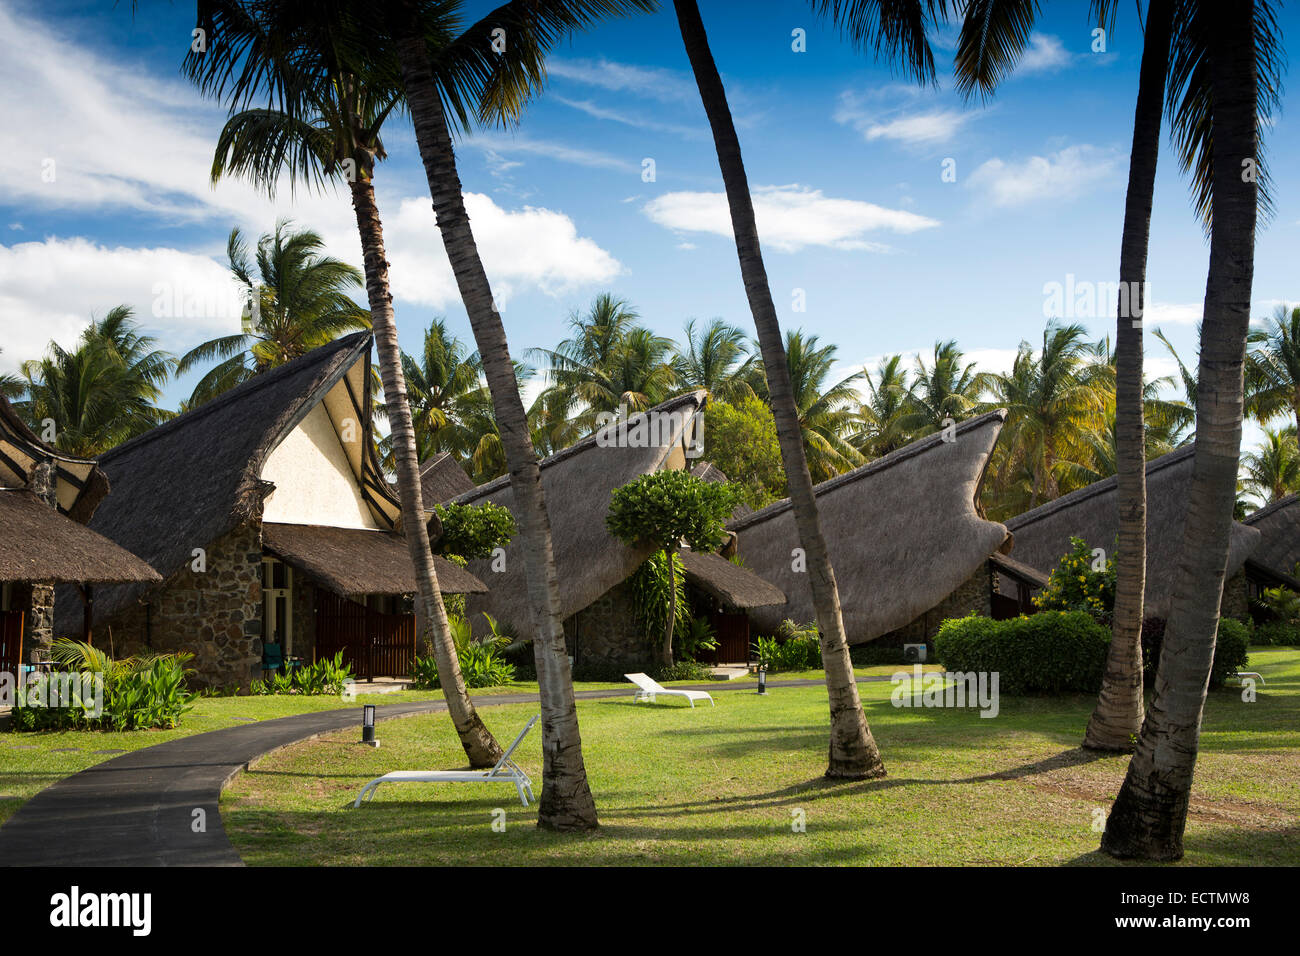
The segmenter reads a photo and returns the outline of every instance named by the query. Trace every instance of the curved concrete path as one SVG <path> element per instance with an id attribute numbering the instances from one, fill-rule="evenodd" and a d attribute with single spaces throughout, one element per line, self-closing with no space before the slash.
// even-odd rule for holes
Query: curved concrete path
<path id="1" fill-rule="evenodd" d="M 221 792 L 234 776 L 268 753 L 296 742 L 359 725 L 355 707 L 280 718 L 189 736 L 124 754 L 58 781 L 25 803 L 0 829 L 0 866 L 239 866 L 243 863 L 226 835 L 218 806 Z M 377 719 L 392 719 L 447 710 L 443 700 L 377 706 Z M 474 701 L 478 708 L 538 701 L 536 694 L 478 696 Z M 629 690 L 577 691 L 578 700 L 628 696 Z M 756 690 L 753 683 L 692 686 L 711 692 Z M 768 682 L 771 688 L 823 685 L 823 680 Z M 205 826 L 196 833 L 196 810 L 202 810 Z M 858 677 L 858 682 L 883 681 L 889 677 Z"/>

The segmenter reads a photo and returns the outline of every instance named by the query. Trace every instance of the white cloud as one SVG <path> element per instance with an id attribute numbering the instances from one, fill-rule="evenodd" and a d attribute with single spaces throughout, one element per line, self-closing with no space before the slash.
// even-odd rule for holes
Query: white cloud
<path id="1" fill-rule="evenodd" d="M 1065 49 L 1060 38 L 1049 34 L 1033 33 L 1028 46 L 1016 67 L 1016 72 L 1027 73 L 1049 71 L 1059 69 L 1070 62 L 1071 56 Z"/>
<path id="2" fill-rule="evenodd" d="M 610 61 L 602 57 L 597 60 L 553 58 L 547 61 L 547 71 L 549 75 L 613 91 L 625 92 L 670 103 L 699 103 L 697 86 L 689 74 L 661 68 L 650 68 Z"/>
<path id="3" fill-rule="evenodd" d="M 708 134 L 703 127 L 692 127 L 652 120 L 642 116 L 602 106 L 590 100 L 574 100 L 553 94 L 550 98 L 555 101 L 584 113 L 594 118 L 650 131 L 668 133 L 688 139 L 704 139 Z"/>
<path id="4" fill-rule="evenodd" d="M 794 252 L 811 245 L 850 250 L 884 251 L 887 247 L 863 238 L 867 233 L 884 230 L 905 234 L 940 225 L 938 221 L 906 211 L 885 208 L 868 202 L 825 197 L 822 191 L 796 185 L 756 187 L 752 194 L 759 233 L 764 246 L 786 252 Z M 646 203 L 641 209 L 653 222 L 680 232 L 705 232 L 729 238 L 733 236 L 726 196 L 721 192 L 672 192 Z"/>
<path id="5" fill-rule="evenodd" d="M 842 92 L 832 117 L 835 122 L 856 130 L 869 142 L 883 139 L 898 142 L 908 146 L 930 146 L 951 141 L 967 123 L 978 115 L 966 109 L 936 107 L 909 112 L 910 105 L 916 103 L 922 94 L 919 90 L 894 84 L 881 89 L 860 93 L 849 91 Z"/>
<path id="6" fill-rule="evenodd" d="M 533 155 L 582 166 L 612 169 L 626 173 L 640 173 L 639 160 L 634 162 L 604 153 L 545 140 L 536 140 L 523 135 L 508 136 L 490 133 L 481 133 L 462 142 L 462 148 L 471 147 L 489 152 L 498 157 L 519 153 Z"/>
<path id="7" fill-rule="evenodd" d="M 1118 155 L 1112 150 L 1105 150 L 1089 145 L 1078 145 L 1065 148 L 1045 156 L 1033 156 L 1020 161 L 1006 161 L 996 158 L 984 162 L 967 178 L 966 185 L 979 193 L 982 200 L 996 207 L 1015 206 L 1050 198 L 1066 198 L 1076 195 L 1089 186 L 1110 177 L 1118 167 Z"/>
<path id="8" fill-rule="evenodd" d="M 1166 325 L 1193 325 L 1201 320 L 1203 312 L 1203 303 L 1171 303 L 1153 302 L 1145 305 L 1143 320 L 1144 327 L 1154 328 Z"/>
<path id="9" fill-rule="evenodd" d="M 136 319 L 169 351 L 182 352 L 208 337 L 238 331 L 240 303 L 229 272 L 211 258 L 168 248 L 110 248 L 79 238 L 69 240 L 49 239 L 0 247 L 0 316 L 3 320 L 5 352 L 0 357 L 5 369 L 12 371 L 24 360 L 42 356 L 50 339 L 70 347 L 94 314 L 100 316 L 121 303 L 133 307 Z"/>

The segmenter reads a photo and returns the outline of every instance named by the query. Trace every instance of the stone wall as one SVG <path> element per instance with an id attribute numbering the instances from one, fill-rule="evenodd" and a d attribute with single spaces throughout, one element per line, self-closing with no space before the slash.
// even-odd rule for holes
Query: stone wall
<path id="1" fill-rule="evenodd" d="M 55 588 L 51 584 L 17 584 L 12 585 L 11 602 L 13 609 L 24 612 L 22 651 L 24 660 L 30 664 L 48 660 L 53 637 Z"/>
<path id="2" fill-rule="evenodd" d="M 262 644 L 261 543 L 260 524 L 247 524 L 206 547 L 206 571 L 198 572 L 187 566 L 150 593 L 147 603 L 127 609 L 97 627 L 97 636 L 111 626 L 116 656 L 150 653 L 184 651 L 194 654 L 192 683 L 201 687 L 248 687 L 251 681 L 261 677 Z"/>
<path id="3" fill-rule="evenodd" d="M 1245 620 L 1249 619 L 1249 587 L 1244 569 L 1225 581 L 1221 605 L 1221 616 Z"/>
<path id="4" fill-rule="evenodd" d="M 992 581 L 997 582 L 989 563 L 985 560 L 970 577 L 938 604 L 905 626 L 883 635 L 871 642 L 872 646 L 899 647 L 908 643 L 927 643 L 931 655 L 934 649 L 933 640 L 943 622 L 950 618 L 966 616 L 972 611 L 987 617 L 992 617 L 990 590 Z"/>
<path id="5" fill-rule="evenodd" d="M 564 621 L 565 640 L 571 656 L 575 658 L 575 670 L 602 668 L 611 670 L 641 670 L 651 665 L 653 654 L 634 612 L 630 586 L 625 581 L 611 589 L 586 608 Z"/>

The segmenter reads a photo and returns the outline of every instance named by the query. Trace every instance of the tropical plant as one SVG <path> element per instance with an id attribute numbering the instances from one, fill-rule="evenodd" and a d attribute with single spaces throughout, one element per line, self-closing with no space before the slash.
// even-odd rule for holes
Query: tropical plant
<path id="1" fill-rule="evenodd" d="M 455 555 L 468 560 L 485 559 L 491 557 L 496 549 L 510 543 L 517 531 L 515 520 L 508 508 L 487 501 L 474 505 L 452 503 L 433 505 L 441 526 L 441 536 L 434 542 L 437 553 L 444 556 Z"/>
<path id="2" fill-rule="evenodd" d="M 704 408 L 704 439 L 707 459 L 727 476 L 728 480 L 741 489 L 744 503 L 752 509 L 757 510 L 785 496 L 786 483 L 774 418 L 769 405 L 751 394 L 734 402 L 711 401 Z"/>
<path id="3" fill-rule="evenodd" d="M 515 678 L 515 668 L 503 656 L 504 649 L 510 644 L 510 638 L 497 632 L 494 622 L 489 618 L 491 632 L 487 637 L 477 640 L 473 638 L 468 618 L 449 615 L 449 626 L 452 633 L 460 671 L 469 688 L 497 687 L 512 683 Z M 412 685 L 421 689 L 437 689 L 441 687 L 437 657 L 415 657 L 412 667 Z"/>
<path id="4" fill-rule="evenodd" d="M 878 458 L 908 444 L 914 437 L 906 419 L 913 404 L 907 373 L 902 364 L 902 356 L 895 354 L 881 359 L 874 374 L 864 368 L 863 375 L 867 393 L 856 409 L 860 430 L 849 439 L 866 459 Z"/>
<path id="5" fill-rule="evenodd" d="M 1071 550 L 1065 554 L 1050 575 L 1047 585 L 1032 599 L 1038 610 L 1084 611 L 1104 625 L 1110 625 L 1116 598 L 1117 574 L 1115 556 L 1098 555 L 1083 539 L 1071 537 Z"/>
<path id="6" fill-rule="evenodd" d="M 677 648 L 680 655 L 686 660 L 695 660 L 699 654 L 716 650 L 719 645 L 715 629 L 706 616 L 687 615 L 677 635 Z"/>
<path id="7" fill-rule="evenodd" d="M 1251 339 L 1254 346 L 1249 355 L 1247 375 L 1252 384 L 1253 413 L 1262 423 L 1280 414 L 1288 414 L 1300 427 L 1300 308 L 1279 304 L 1263 328 L 1252 331 Z"/>
<path id="8" fill-rule="evenodd" d="M 351 299 L 349 292 L 362 287 L 362 275 L 355 267 L 323 253 L 324 240 L 311 229 L 295 230 L 289 220 L 279 220 L 273 232 L 261 235 L 253 258 L 239 228 L 232 229 L 227 244 L 228 267 L 240 287 L 244 302 L 241 332 L 204 341 L 180 358 L 176 371 L 178 376 L 215 361 L 194 387 L 186 406 L 195 408 L 256 375 L 296 359 L 346 333 L 370 327 L 369 313 Z M 254 176 L 272 175 L 272 171 L 255 166 L 266 157 L 252 155 L 256 150 L 269 148 L 265 143 L 228 139 L 237 135 L 228 123 L 213 168 L 213 181 L 232 171 Z M 248 136 L 274 136 L 275 130 L 257 129 Z"/>
<path id="9" fill-rule="evenodd" d="M 1245 472 L 1241 482 L 1243 488 L 1260 499 L 1266 504 L 1274 502 L 1300 489 L 1300 448 L 1297 444 L 1296 431 L 1293 425 L 1280 430 L 1263 429 L 1264 438 L 1256 450 L 1242 454 L 1241 464 Z"/>
<path id="10" fill-rule="evenodd" d="M 376 163 L 387 156 L 380 134 L 383 123 L 402 102 L 402 92 L 393 75 L 369 61 L 360 43 L 372 28 L 373 14 L 345 3 L 243 2 L 236 0 L 199 0 L 199 24 L 206 31 L 207 49 L 188 53 L 184 69 L 202 92 L 228 102 L 231 114 L 220 135 L 213 163 L 213 180 L 228 174 L 245 175 L 272 195 L 282 173 L 313 188 L 344 182 L 350 193 L 363 255 L 366 288 L 385 399 L 403 525 L 418 590 L 417 618 L 422 632 L 430 634 L 444 682 L 449 715 L 472 766 L 492 766 L 503 752 L 478 715 L 460 677 L 427 535 L 411 409 L 407 396 L 393 310 L 384 240 L 373 185 Z M 444 67 L 473 86 L 477 60 L 470 52 L 445 58 Z M 272 106 L 250 109 L 251 99 L 264 95 Z"/>
<path id="11" fill-rule="evenodd" d="M 662 648 L 664 632 L 667 628 L 670 614 L 673 615 L 674 628 L 685 628 L 691 616 L 686 597 L 686 586 L 684 566 L 679 555 L 672 555 L 672 571 L 663 551 L 656 551 L 639 566 L 629 579 L 633 610 L 649 643 L 656 648 Z"/>
<path id="12" fill-rule="evenodd" d="M 481 389 L 481 364 L 476 353 L 467 351 L 459 339 L 449 332 L 444 319 L 437 318 L 425 333 L 423 347 L 418 359 L 403 352 L 402 365 L 412 411 L 417 453 L 422 462 L 442 452 L 449 452 L 459 461 L 465 460 L 476 447 L 482 435 L 470 424 L 473 399 Z M 385 437 L 380 446 L 385 468 L 393 470 L 391 437 Z"/>
<path id="13" fill-rule="evenodd" d="M 685 347 L 673 347 L 674 354 L 671 364 L 680 390 L 705 390 L 714 401 L 739 402 L 754 395 L 750 377 L 755 360 L 748 352 L 745 332 L 716 318 L 697 330 L 695 319 L 688 320 L 685 326 Z"/>
<path id="14" fill-rule="evenodd" d="M 928 367 L 923 357 L 917 356 L 912 383 L 906 394 L 905 410 L 901 418 L 901 426 L 914 437 L 939 431 L 950 421 L 959 421 L 975 411 L 982 380 L 975 372 L 975 365 L 964 361 L 964 354 L 953 340 L 935 343 L 931 363 Z"/>
<path id="15" fill-rule="evenodd" d="M 606 524 L 612 535 L 630 545 L 650 545 L 662 552 L 668 568 L 670 604 L 664 628 L 661 662 L 666 667 L 673 663 L 673 635 L 680 607 L 677 587 L 678 551 L 683 540 L 695 551 L 712 552 L 725 540 L 724 526 L 741 497 L 740 490 L 727 483 L 709 482 L 683 471 L 668 469 L 640 476 L 612 492 Z"/>
<path id="16" fill-rule="evenodd" d="M 163 387 L 176 365 L 172 356 L 155 348 L 155 339 L 141 333 L 128 306 L 111 308 L 102 319 L 93 319 L 70 352 L 51 340 L 45 358 L 25 362 L 22 366 L 24 399 L 14 406 L 37 433 L 45 432 L 42 422 L 54 423 L 53 445 L 72 455 L 94 457 L 170 418 L 172 414 L 158 407 Z"/>

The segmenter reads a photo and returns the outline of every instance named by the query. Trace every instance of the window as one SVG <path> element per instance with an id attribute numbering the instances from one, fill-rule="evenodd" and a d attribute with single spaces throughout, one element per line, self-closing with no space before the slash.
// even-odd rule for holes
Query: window
<path id="1" fill-rule="evenodd" d="M 263 610 L 263 639 L 267 642 L 279 644 L 286 659 L 293 653 L 293 616 L 292 595 L 293 585 L 292 568 L 275 558 L 264 555 L 262 564 Z"/>

